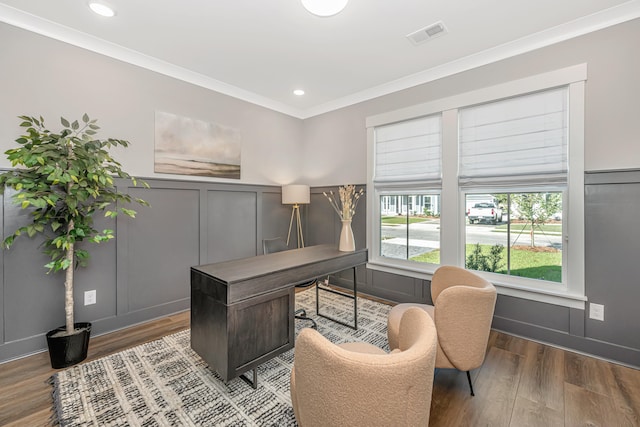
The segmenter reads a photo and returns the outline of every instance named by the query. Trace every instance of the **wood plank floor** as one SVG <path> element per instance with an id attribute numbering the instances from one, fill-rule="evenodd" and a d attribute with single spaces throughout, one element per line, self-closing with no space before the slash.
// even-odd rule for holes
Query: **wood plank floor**
<path id="1" fill-rule="evenodd" d="M 533 342 L 492 330 L 486 359 L 482 367 L 472 372 L 476 397 L 470 397 L 466 374 L 451 370 L 438 370 L 435 378 L 430 421 L 430 426 L 640 426 L 640 371 Z M 50 368 L 47 352 L 0 365 L 0 426 L 48 426 L 52 408 L 51 387 L 46 380 L 56 371 Z M 189 311 L 91 339 L 88 361 L 188 328 L 189 324 Z"/>

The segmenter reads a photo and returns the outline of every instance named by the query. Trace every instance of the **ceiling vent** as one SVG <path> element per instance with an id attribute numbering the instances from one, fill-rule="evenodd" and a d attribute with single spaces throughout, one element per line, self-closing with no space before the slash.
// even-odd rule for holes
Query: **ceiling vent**
<path id="1" fill-rule="evenodd" d="M 420 29 L 406 36 L 414 45 L 418 45 L 423 43 L 434 38 L 441 36 L 447 33 L 447 29 L 441 21 Z"/>

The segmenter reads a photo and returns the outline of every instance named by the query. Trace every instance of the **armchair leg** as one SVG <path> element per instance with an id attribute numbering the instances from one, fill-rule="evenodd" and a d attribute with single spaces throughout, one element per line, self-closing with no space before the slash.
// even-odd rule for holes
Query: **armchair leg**
<path id="1" fill-rule="evenodd" d="M 469 371 L 466 371 L 466 374 L 468 379 L 471 395 L 471 396 L 475 396 L 473 389 L 472 382 L 471 378 L 470 373 Z"/>

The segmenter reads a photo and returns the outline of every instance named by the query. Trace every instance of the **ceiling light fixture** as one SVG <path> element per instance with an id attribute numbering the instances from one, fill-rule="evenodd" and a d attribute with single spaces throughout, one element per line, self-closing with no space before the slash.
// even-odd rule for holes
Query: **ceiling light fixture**
<path id="1" fill-rule="evenodd" d="M 99 15 L 106 17 L 112 17 L 116 14 L 115 13 L 114 9 L 107 5 L 103 3 L 97 2 L 90 2 L 89 4 L 89 8 L 94 12 Z"/>
<path id="2" fill-rule="evenodd" d="M 293 91 L 294 95 L 301 96 L 305 94 L 305 91 L 301 89 L 297 89 Z"/>
<path id="3" fill-rule="evenodd" d="M 301 0 L 302 5 L 304 6 L 306 10 L 315 15 L 322 17 L 327 17 L 335 15 L 342 11 L 346 6 L 349 0 Z"/>

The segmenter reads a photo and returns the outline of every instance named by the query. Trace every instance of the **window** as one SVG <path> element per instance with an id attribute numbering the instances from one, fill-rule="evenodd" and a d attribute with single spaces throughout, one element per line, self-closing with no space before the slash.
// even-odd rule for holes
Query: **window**
<path id="1" fill-rule="evenodd" d="M 439 264 L 440 232 L 440 198 L 439 194 L 420 193 L 403 195 L 398 194 L 380 195 L 380 253 L 381 257 L 425 263 Z"/>
<path id="2" fill-rule="evenodd" d="M 375 131 L 375 170 L 374 187 L 379 203 L 376 208 L 379 226 L 376 232 L 377 246 L 377 257 L 387 260 L 439 264 L 440 230 L 439 220 L 440 214 L 441 158 L 441 120 L 439 114 L 377 127 Z"/>
<path id="3" fill-rule="evenodd" d="M 429 279 L 439 264 L 459 265 L 478 272 L 496 285 L 498 293 L 584 309 L 584 91 L 586 76 L 586 64 L 563 69 L 367 118 L 369 141 L 369 185 L 368 212 L 372 213 L 368 226 L 369 268 Z"/>
<path id="4" fill-rule="evenodd" d="M 567 86 L 460 109 L 459 114 L 459 186 L 464 191 L 472 191 L 476 188 L 496 190 L 487 199 L 469 207 L 471 194 L 466 195 L 467 216 L 465 256 L 465 266 L 469 269 L 523 277 L 562 284 L 562 224 L 550 224 L 554 215 L 561 215 L 563 193 L 567 186 L 568 90 Z M 522 192 L 498 193 L 503 188 L 521 188 Z M 532 188 L 548 190 L 531 192 Z M 482 224 L 494 225 L 489 228 Z"/>
<path id="5" fill-rule="evenodd" d="M 562 283 L 563 252 L 562 211 L 563 192 L 536 192 L 534 193 L 513 193 L 486 195 L 466 194 L 466 203 L 478 196 L 488 197 L 493 201 L 473 202 L 467 213 L 467 224 L 465 230 L 465 269 L 490 272 L 558 283 Z"/>

